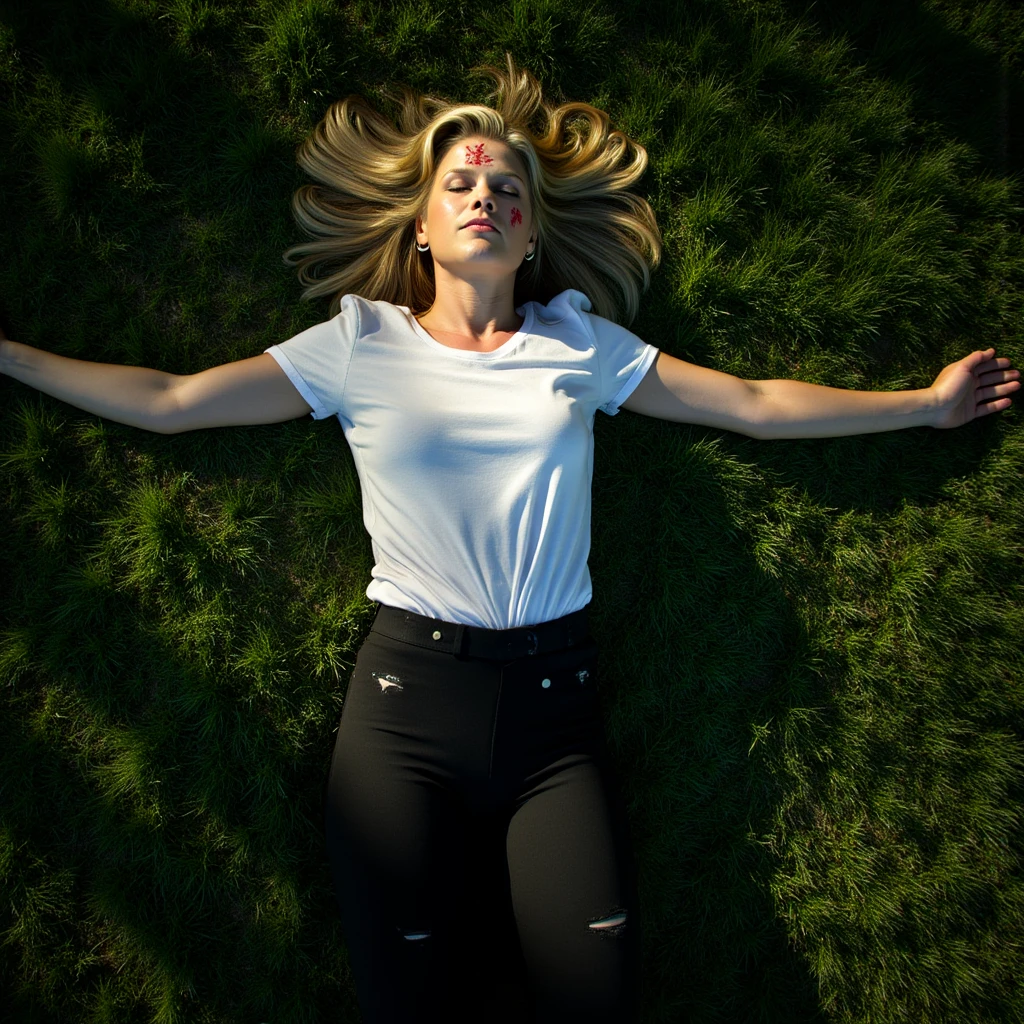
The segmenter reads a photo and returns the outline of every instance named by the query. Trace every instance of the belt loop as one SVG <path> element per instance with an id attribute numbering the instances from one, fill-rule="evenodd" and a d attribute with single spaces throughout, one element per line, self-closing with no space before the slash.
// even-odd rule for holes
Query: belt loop
<path id="1" fill-rule="evenodd" d="M 453 653 L 457 656 L 462 656 L 464 646 L 466 625 L 459 623 L 456 628 L 453 647 L 454 647 Z"/>

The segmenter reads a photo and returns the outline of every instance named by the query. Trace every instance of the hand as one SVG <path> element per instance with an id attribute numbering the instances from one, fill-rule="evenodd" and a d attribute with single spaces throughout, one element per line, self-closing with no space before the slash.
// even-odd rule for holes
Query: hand
<path id="1" fill-rule="evenodd" d="M 978 417 L 1006 409 L 1012 404 L 1012 400 L 1005 396 L 1021 388 L 1020 371 L 1010 368 L 1009 358 L 995 358 L 995 348 L 990 348 L 984 351 L 976 351 L 944 368 L 935 379 L 930 388 L 935 397 L 937 405 L 933 426 L 937 428 L 951 428 L 963 425 Z"/>

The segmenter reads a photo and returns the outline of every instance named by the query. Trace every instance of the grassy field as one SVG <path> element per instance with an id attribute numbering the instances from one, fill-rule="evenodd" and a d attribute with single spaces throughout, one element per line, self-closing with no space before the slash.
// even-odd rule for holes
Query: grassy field
<path id="1" fill-rule="evenodd" d="M 1023 365 L 1024 14 L 1011 0 L 825 4 L 779 0 L 402 2 L 307 0 L 2 0 L 0 18 L 0 319 L 10 338 L 66 355 L 186 373 L 252 355 L 326 318 L 326 303 L 305 303 L 281 252 L 302 238 L 290 217 L 296 146 L 335 98 L 401 83 L 454 98 L 482 99 L 487 85 L 467 70 L 508 50 L 556 96 L 594 102 L 650 151 L 644 186 L 664 232 L 665 256 L 634 331 L 671 354 L 752 379 L 791 377 L 850 389 L 924 388 L 947 362 L 989 345 Z M 602 690 L 609 740 L 631 809 L 645 925 L 644 1022 L 1024 1022 L 1022 835 L 1024 433 L 1015 407 L 952 432 L 926 428 L 840 439 L 767 441 L 625 414 L 596 422 L 591 617 L 603 644 Z M 5 378 L 0 384 L 0 500 L 3 504 L 0 756 L 0 1000 L 23 1022 L 322 1022 L 359 1020 L 323 850 L 319 802 L 348 675 L 374 609 L 364 596 L 372 561 L 351 454 L 335 420 L 162 436 L 101 420 Z"/>

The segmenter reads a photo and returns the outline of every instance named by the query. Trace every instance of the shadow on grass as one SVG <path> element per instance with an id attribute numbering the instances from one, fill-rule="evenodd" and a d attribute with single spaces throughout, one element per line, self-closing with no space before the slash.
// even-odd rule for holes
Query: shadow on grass
<path id="1" fill-rule="evenodd" d="M 993 4 L 980 13 L 985 18 L 987 48 L 967 34 L 950 28 L 949 20 L 959 16 L 968 20 L 977 9 L 970 2 L 945 4 L 946 19 L 919 1 L 896 5 L 874 0 L 851 5 L 809 3 L 805 0 L 783 0 L 793 16 L 816 26 L 823 36 L 841 35 L 848 39 L 870 73 L 910 87 L 914 121 L 940 124 L 946 135 L 968 143 L 981 157 L 984 169 L 1002 177 L 1024 171 L 1024 48 L 1020 42 L 1024 19 L 1008 5 Z"/>
<path id="2" fill-rule="evenodd" d="M 320 799 L 337 699 L 330 680 L 309 683 L 309 665 L 281 644 L 281 656 L 266 663 L 225 648 L 222 633 L 237 625 L 236 641 L 250 643 L 253 622 L 267 621 L 258 609 L 287 591 L 287 582 L 272 571 L 245 579 L 203 558 L 202 541 L 165 535 L 172 561 L 146 586 L 125 585 L 123 570 L 104 565 L 100 530 L 90 523 L 60 543 L 41 546 L 32 530 L 15 530 L 2 558 L 7 589 L 5 663 L 7 710 L 1 725 L 4 841 L 18 853 L 4 880 L 10 911 L 4 988 L 27 1019 L 82 1019 L 104 1007 L 118 1020 L 150 1019 L 154 1005 L 171 1018 L 202 1008 L 231 1016 L 241 1006 L 300 1020 L 316 1008 L 322 1020 L 355 1005 L 343 971 L 344 957 L 320 834 Z M 313 725 L 294 722 L 289 701 L 322 704 L 328 717 Z M 88 468 L 71 465 L 70 452 L 50 451 L 49 468 L 88 476 Z M 190 617 L 177 641 L 170 605 Z M 179 576 L 183 557 L 199 568 L 190 585 Z M 50 895 L 53 878 L 70 880 L 59 901 Z M 205 586 L 213 600 L 196 600 L 192 586 Z"/>
<path id="3" fill-rule="evenodd" d="M 940 582 L 961 555 L 931 558 L 925 587 L 899 597 L 901 558 L 916 544 L 871 501 L 847 501 L 856 453 L 851 445 L 842 464 L 816 467 L 814 487 L 767 452 L 778 445 L 631 418 L 596 430 L 592 615 L 607 659 L 604 692 L 613 747 L 631 806 L 648 930 L 648 1019 L 694 1021 L 860 1019 L 878 1006 L 872 989 L 893 959 L 913 959 L 921 975 L 887 987 L 884 1012 L 953 1022 L 970 1012 L 987 1021 L 1002 1020 L 1013 991 L 1005 957 L 990 981 L 970 976 L 972 960 L 949 951 L 950 936 L 976 949 L 1014 933 L 1011 842 L 1019 803 L 1019 704 L 1008 664 L 1012 615 L 967 625 L 978 592 L 996 599 L 1006 546 L 987 557 L 984 540 L 962 554 L 972 565 L 961 604 L 950 600 Z M 873 549 L 871 530 L 854 542 L 834 536 L 834 521 L 866 510 L 876 512 L 886 550 Z M 864 573 L 863 593 L 852 597 L 824 571 L 845 542 L 850 574 Z M 756 480 L 811 495 L 788 511 L 757 489 Z M 900 495 L 898 478 L 888 491 L 928 509 L 939 497 L 930 486 Z M 1002 838 L 977 851 L 977 829 L 996 821 Z M 628 461 L 637 468 L 629 485 L 608 468 Z M 801 534 L 772 551 L 770 537 L 783 535 L 788 522 Z M 945 894 L 961 884 L 973 890 L 954 908 Z M 726 484 L 746 480 L 742 498 Z M 773 518 L 783 530 L 757 528 Z"/>
<path id="4" fill-rule="evenodd" d="M 823 1022 L 816 985 L 773 906 L 770 885 L 775 860 L 761 844 L 785 785 L 752 750 L 759 726 L 783 722 L 793 708 L 815 708 L 826 730 L 830 702 L 822 679 L 843 677 L 844 662 L 837 653 L 827 666 L 820 664 L 781 585 L 758 570 L 723 490 L 715 458 L 699 445 L 681 463 L 678 456 L 687 443 L 669 427 L 626 414 L 612 426 L 596 426 L 592 615 L 596 634 L 602 638 L 604 672 L 602 694 L 617 763 L 631 811 L 641 879 L 646 940 L 645 1020 Z M 609 467 L 628 461 L 636 466 L 636 485 L 624 489 Z"/>
<path id="5" fill-rule="evenodd" d="M 866 0 L 850 5 L 798 0 L 779 0 L 764 7 L 763 21 L 811 29 L 811 39 L 843 38 L 852 46 L 851 60 L 864 66 L 867 75 L 908 88 L 914 122 L 941 126 L 943 136 L 965 142 L 977 152 L 985 169 L 1002 177 L 1024 171 L 1024 47 L 1021 42 L 1024 19 L 1010 4 L 992 3 L 979 12 L 974 4 L 952 0 L 942 4 L 944 16 L 919 0 L 901 4 Z M 677 35 L 681 28 L 704 24 L 714 26 L 717 42 L 745 55 L 759 15 L 756 10 L 729 12 L 719 0 L 696 0 L 682 7 L 671 0 L 625 0 L 618 28 L 626 42 Z M 781 50 L 766 60 L 756 82 L 761 103 L 812 118 L 828 96 L 819 78 Z M 977 12 L 988 46 L 950 24 L 959 18 L 969 22 Z M 863 139 L 871 153 L 875 139 Z"/>

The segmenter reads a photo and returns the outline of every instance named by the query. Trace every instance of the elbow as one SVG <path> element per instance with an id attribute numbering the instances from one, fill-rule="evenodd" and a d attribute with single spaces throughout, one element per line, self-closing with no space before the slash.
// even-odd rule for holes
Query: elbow
<path id="1" fill-rule="evenodd" d="M 184 432 L 185 428 L 175 426 L 171 424 L 161 422 L 157 422 L 149 425 L 146 429 L 164 435 L 171 435 Z"/>
<path id="2" fill-rule="evenodd" d="M 146 426 L 148 430 L 166 435 L 180 434 L 195 429 L 195 425 L 188 423 L 185 414 L 179 411 L 177 415 L 167 415 L 154 417 L 152 421 Z"/>
<path id="3" fill-rule="evenodd" d="M 767 440 L 772 439 L 771 424 L 768 414 L 768 400 L 760 386 L 761 381 L 745 381 L 749 392 L 743 415 L 743 425 L 740 431 L 747 436 L 759 440 Z"/>
<path id="4" fill-rule="evenodd" d="M 148 432 L 166 435 L 181 433 L 185 429 L 163 417 L 158 416 L 154 413 L 137 419 L 119 418 L 118 421 Z"/>
<path id="5" fill-rule="evenodd" d="M 186 411 L 180 402 L 176 387 L 183 378 L 173 375 L 168 375 L 170 379 L 163 386 L 150 405 L 148 421 L 145 425 L 145 429 L 165 435 L 178 434 L 190 429 L 186 421 Z"/>
<path id="6" fill-rule="evenodd" d="M 148 431 L 166 435 L 180 433 L 182 429 L 180 425 L 180 416 L 175 416 L 173 409 L 166 408 L 163 402 L 157 402 L 149 411 L 146 421 L 139 425 Z"/>

